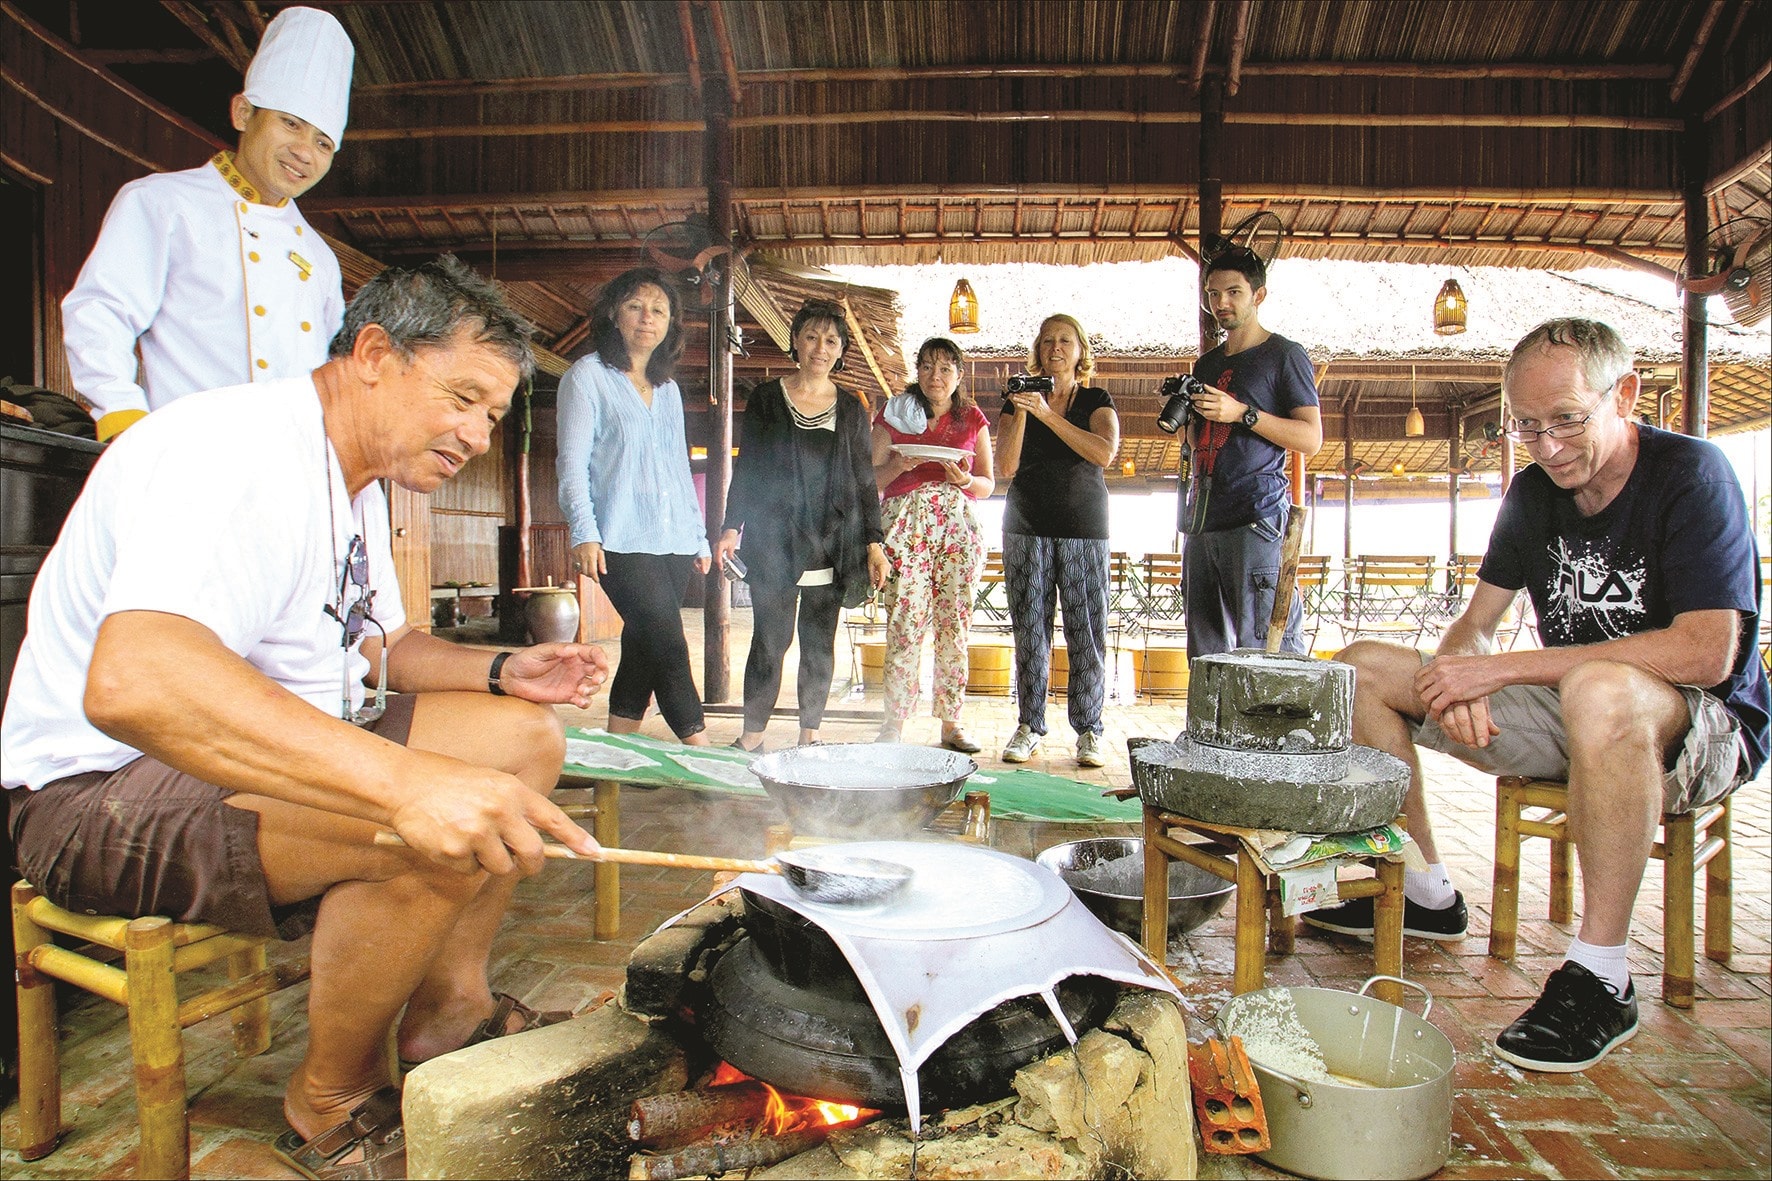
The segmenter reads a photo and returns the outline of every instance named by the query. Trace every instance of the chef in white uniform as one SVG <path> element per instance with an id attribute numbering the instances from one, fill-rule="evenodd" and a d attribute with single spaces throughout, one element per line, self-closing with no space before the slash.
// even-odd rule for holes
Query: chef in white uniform
<path id="1" fill-rule="evenodd" d="M 343 320 L 340 268 L 330 249 L 300 213 L 293 201 L 326 175 L 346 127 L 354 49 L 336 18 L 312 8 L 285 9 L 269 24 L 231 107 L 232 124 L 241 134 L 237 151 L 223 151 L 198 168 L 134 180 L 119 190 L 75 286 L 62 302 L 64 340 L 75 390 L 90 404 L 100 441 L 109 439 L 152 410 L 196 391 L 307 374 L 325 362 L 328 345 Z"/>

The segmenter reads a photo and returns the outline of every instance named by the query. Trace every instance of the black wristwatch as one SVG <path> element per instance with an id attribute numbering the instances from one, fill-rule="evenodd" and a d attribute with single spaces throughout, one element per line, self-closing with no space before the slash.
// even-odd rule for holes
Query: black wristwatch
<path id="1" fill-rule="evenodd" d="M 1244 426 L 1252 430 L 1256 427 L 1259 417 L 1259 411 L 1254 405 L 1247 405 L 1245 411 L 1241 417 L 1241 421 Z"/>

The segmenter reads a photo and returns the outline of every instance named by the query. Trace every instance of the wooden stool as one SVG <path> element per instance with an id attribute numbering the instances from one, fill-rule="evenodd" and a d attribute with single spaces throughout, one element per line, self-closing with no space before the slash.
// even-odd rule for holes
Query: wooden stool
<path id="1" fill-rule="evenodd" d="M 1271 915 L 1272 951 L 1283 955 L 1293 952 L 1296 918 L 1281 916 L 1278 877 L 1265 872 L 1242 839 L 1232 836 L 1238 847 L 1235 855 L 1188 843 L 1169 835 L 1170 828 L 1181 828 L 1215 840 L 1224 840 L 1231 831 L 1145 805 L 1143 809 L 1144 889 L 1142 943 L 1157 963 L 1165 963 L 1167 943 L 1168 865 L 1177 858 L 1236 885 L 1236 923 L 1233 995 L 1264 988 Z M 1401 976 L 1402 961 L 1403 893 L 1404 867 L 1402 861 L 1375 857 L 1358 859 L 1375 866 L 1376 878 L 1339 883 L 1342 899 L 1374 897 L 1374 972 L 1381 976 Z M 1386 980 L 1375 987 L 1375 994 L 1391 1004 L 1402 1004 L 1402 987 Z"/>
<path id="2" fill-rule="evenodd" d="M 1687 813 L 1662 816 L 1663 839 L 1652 846 L 1651 857 L 1663 861 L 1664 1001 L 1679 1008 L 1692 1008 L 1694 1001 L 1695 876 L 1700 867 L 1706 870 L 1705 953 L 1708 958 L 1727 965 L 1732 955 L 1732 880 L 1729 842 L 1731 807 L 1728 797 Z M 1567 923 L 1573 919 L 1574 846 L 1568 834 L 1566 782 L 1505 776 L 1497 778 L 1497 818 L 1489 956 L 1511 961 L 1516 951 L 1521 840 L 1532 836 L 1551 840 L 1550 921 Z M 1537 817 L 1525 816 L 1528 807 L 1547 810 Z"/>
<path id="3" fill-rule="evenodd" d="M 61 1096 L 55 978 L 127 1007 L 136 1085 L 140 1137 L 138 1177 L 187 1178 L 190 1168 L 182 1028 L 232 1009 L 235 1053 L 242 1058 L 260 1054 L 270 1047 L 268 995 L 308 978 L 307 962 L 268 968 L 265 948 L 271 939 L 232 933 L 212 925 L 174 923 L 165 917 L 124 918 L 73 914 L 53 905 L 22 880 L 12 887 L 12 918 L 16 944 L 19 1023 L 19 1155 L 29 1162 L 53 1152 L 61 1131 Z M 176 975 L 226 959 L 230 983 L 179 1002 Z M 53 944 L 51 932 L 59 932 L 125 954 L 122 968 Z"/>

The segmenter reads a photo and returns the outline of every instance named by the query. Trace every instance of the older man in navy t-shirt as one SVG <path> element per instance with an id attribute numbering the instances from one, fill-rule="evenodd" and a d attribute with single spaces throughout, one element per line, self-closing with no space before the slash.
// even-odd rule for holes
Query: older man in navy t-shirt
<path id="1" fill-rule="evenodd" d="M 1550 320 L 1516 345 L 1503 376 L 1509 435 L 1526 446 L 1536 465 L 1520 473 L 1506 495 L 1469 605 L 1443 638 L 1435 659 L 1382 643 L 1358 642 L 1341 655 L 1357 668 L 1354 738 L 1409 760 L 1413 776 L 1405 811 L 1430 868 L 1405 875 L 1405 934 L 1445 940 L 1464 936 L 1467 914 L 1436 853 L 1414 745 L 1430 746 L 1493 773 L 1568 780 L 1568 824 L 1581 864 L 1584 898 L 1579 934 L 1539 999 L 1496 1039 L 1498 1056 L 1530 1069 L 1571 1073 L 1588 1068 L 1636 1033 L 1639 1013 L 1625 953 L 1632 910 L 1662 812 L 1684 813 L 1725 796 L 1763 767 L 1768 751 L 1768 682 L 1755 647 L 1761 588 L 1757 549 L 1740 485 L 1722 453 L 1708 442 L 1639 424 L 1631 418 L 1640 390 L 1630 351 L 1610 327 L 1586 320 Z M 1492 653 L 1493 634 L 1521 588 L 1529 592 L 1538 617 L 1542 649 Z M 1352 934 L 1371 933 L 1372 903 L 1364 899 L 1305 917 L 1311 925 Z"/>

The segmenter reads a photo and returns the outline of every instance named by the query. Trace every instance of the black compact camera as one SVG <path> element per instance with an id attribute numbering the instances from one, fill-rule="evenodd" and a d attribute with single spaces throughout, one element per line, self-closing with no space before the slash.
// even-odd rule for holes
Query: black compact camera
<path id="1" fill-rule="evenodd" d="M 1024 392 L 1034 392 L 1050 396 L 1054 391 L 1054 382 L 1051 376 L 1036 376 L 1024 373 L 1010 376 L 1005 383 L 1005 398 L 1002 408 L 1002 414 L 1013 414 L 1016 410 L 1015 404 L 1008 400 L 1008 395 Z"/>
<path id="2" fill-rule="evenodd" d="M 1190 374 L 1182 374 L 1165 378 L 1160 387 L 1160 395 L 1166 399 L 1157 418 L 1157 426 L 1166 433 L 1174 434 L 1185 424 L 1193 409 L 1193 400 L 1206 389 L 1205 382 Z"/>

